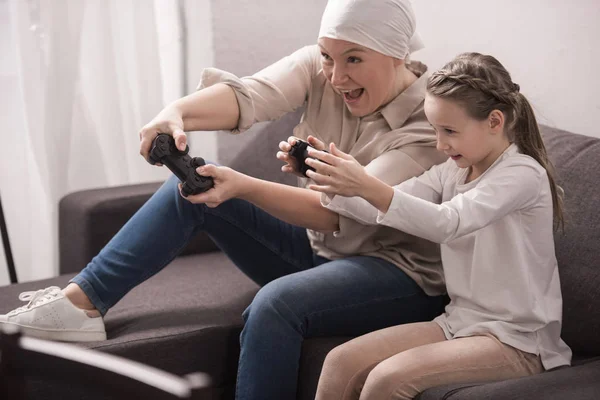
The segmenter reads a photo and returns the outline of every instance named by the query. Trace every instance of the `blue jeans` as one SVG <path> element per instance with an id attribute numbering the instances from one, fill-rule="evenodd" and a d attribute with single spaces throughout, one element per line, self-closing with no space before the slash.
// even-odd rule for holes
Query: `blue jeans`
<path id="1" fill-rule="evenodd" d="M 339 335 L 352 336 L 403 323 L 429 320 L 443 312 L 445 296 L 430 297 L 397 266 L 376 257 L 356 256 L 331 261 L 313 254 L 305 229 L 283 222 L 244 200 L 232 199 L 215 208 L 192 204 L 181 197 L 177 188 L 177 178 L 171 177 L 152 197 L 72 282 L 78 284 L 101 313 L 105 313 L 130 290 L 165 267 L 197 232 L 205 231 L 243 272 L 262 287 L 243 315 L 245 323 L 241 336 L 241 345 L 236 394 L 238 400 L 295 399 L 302 343 L 304 338 Z"/>

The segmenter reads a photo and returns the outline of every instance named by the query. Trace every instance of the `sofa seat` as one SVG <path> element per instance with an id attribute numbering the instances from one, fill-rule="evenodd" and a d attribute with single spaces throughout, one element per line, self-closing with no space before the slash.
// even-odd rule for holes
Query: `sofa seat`
<path id="1" fill-rule="evenodd" d="M 239 335 L 242 325 L 242 313 L 258 289 L 257 285 L 242 274 L 222 252 L 212 252 L 201 255 L 193 255 L 178 257 L 166 268 L 131 291 L 106 314 L 105 321 L 108 340 L 101 342 L 80 343 L 84 347 L 114 354 L 150 365 L 181 376 L 192 372 L 207 371 L 214 381 L 215 389 L 220 392 L 233 391 L 239 352 Z M 73 273 L 50 279 L 2 287 L 0 291 L 0 314 L 25 304 L 18 299 L 19 293 L 51 286 L 65 287 Z M 32 386 L 32 398 L 48 398 L 47 387 Z M 33 396 L 39 393 L 46 393 L 43 397 Z"/>

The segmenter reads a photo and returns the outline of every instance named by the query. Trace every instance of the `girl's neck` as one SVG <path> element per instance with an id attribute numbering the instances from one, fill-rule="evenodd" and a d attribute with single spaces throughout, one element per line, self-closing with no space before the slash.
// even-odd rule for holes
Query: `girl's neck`
<path id="1" fill-rule="evenodd" d="M 476 179 L 480 176 L 491 167 L 502 154 L 509 148 L 511 144 L 508 140 L 504 140 L 498 145 L 496 149 L 491 152 L 482 160 L 480 162 L 469 167 L 469 170 L 466 178 L 465 183 L 468 183 Z"/>

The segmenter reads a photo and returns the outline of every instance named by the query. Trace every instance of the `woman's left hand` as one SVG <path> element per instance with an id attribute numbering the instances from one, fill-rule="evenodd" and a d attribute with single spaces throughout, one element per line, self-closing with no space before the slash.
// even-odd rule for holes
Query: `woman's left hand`
<path id="1" fill-rule="evenodd" d="M 308 156 L 305 163 L 316 170 L 316 172 L 309 170 L 306 175 L 313 180 L 316 184 L 309 185 L 310 189 L 332 195 L 341 195 L 347 197 L 360 196 L 369 179 L 369 176 L 362 165 L 352 156 L 339 150 L 332 142 L 328 153 L 314 149 L 308 149 Z"/>
<path id="2" fill-rule="evenodd" d="M 197 168 L 197 174 L 208 177 L 212 177 L 214 186 L 207 191 L 196 195 L 191 195 L 183 198 L 195 204 L 205 203 L 208 207 L 213 208 L 232 198 L 239 197 L 246 189 L 247 184 L 249 177 L 230 168 L 209 164 Z M 181 184 L 179 184 L 179 189 L 181 194 Z"/>

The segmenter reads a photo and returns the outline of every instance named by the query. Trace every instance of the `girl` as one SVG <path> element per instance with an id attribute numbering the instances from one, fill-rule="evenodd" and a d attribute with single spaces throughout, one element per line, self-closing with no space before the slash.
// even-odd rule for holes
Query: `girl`
<path id="1" fill-rule="evenodd" d="M 446 163 L 435 166 L 420 176 L 392 187 L 372 176 L 351 156 L 330 145 L 330 154 L 311 149 L 307 163 L 317 171 L 308 173 L 315 183 L 309 188 L 323 193 L 322 202 L 329 209 L 370 224 L 387 225 L 441 244 L 444 273 L 451 302 L 434 321 L 391 327 L 362 336 L 336 348 L 327 356 L 318 386 L 317 399 L 411 399 L 429 387 L 460 382 L 476 382 L 523 377 L 570 363 L 571 351 L 560 338 L 562 303 L 557 264 L 554 252 L 553 227 L 562 224 L 561 200 L 532 109 L 504 67 L 494 57 L 468 52 L 459 56 L 430 77 L 427 88 L 425 112 L 437 135 L 437 147 L 449 157 Z"/>

